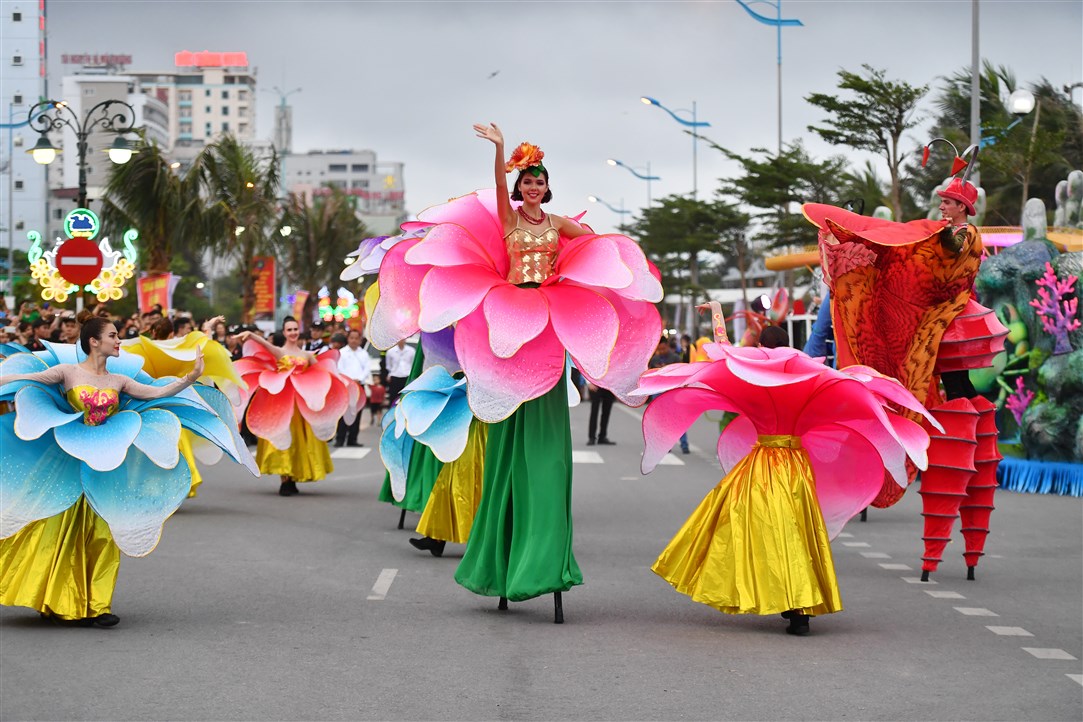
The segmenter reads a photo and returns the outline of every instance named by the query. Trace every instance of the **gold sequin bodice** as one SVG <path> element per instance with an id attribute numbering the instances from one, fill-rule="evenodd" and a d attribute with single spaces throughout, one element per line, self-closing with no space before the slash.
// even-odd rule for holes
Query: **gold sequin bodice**
<path id="1" fill-rule="evenodd" d="M 84 423 L 91 426 L 98 426 L 117 411 L 119 407 L 119 394 L 117 390 L 109 388 L 100 389 L 89 385 L 78 385 L 67 391 L 67 398 L 75 410 L 84 413 Z"/>
<path id="2" fill-rule="evenodd" d="M 517 218 L 516 227 L 504 237 L 509 258 L 508 282 L 518 285 L 524 283 L 541 283 L 551 275 L 559 247 L 559 234 L 549 217 L 547 228 L 539 234 L 520 226 Z"/>

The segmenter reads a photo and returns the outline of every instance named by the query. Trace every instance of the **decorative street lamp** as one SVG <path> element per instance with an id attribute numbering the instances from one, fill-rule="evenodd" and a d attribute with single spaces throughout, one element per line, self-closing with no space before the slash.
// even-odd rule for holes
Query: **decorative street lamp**
<path id="1" fill-rule="evenodd" d="M 650 175 L 650 161 L 646 163 L 645 174 L 641 173 L 638 169 L 628 165 L 619 160 L 613 159 L 607 159 L 607 164 L 611 166 L 624 168 L 638 178 L 647 182 L 647 206 L 650 207 L 652 203 L 651 188 L 651 182 L 661 180 L 660 177 Z"/>
<path id="2" fill-rule="evenodd" d="M 78 198 L 78 208 L 87 208 L 86 156 L 88 149 L 88 137 L 95 127 L 118 134 L 113 143 L 106 151 L 111 161 L 116 164 L 127 164 L 135 150 L 122 135 L 134 131 L 135 112 L 133 107 L 124 101 L 116 100 L 104 101 L 90 108 L 81 120 L 65 101 L 47 100 L 38 103 L 30 109 L 28 116 L 31 127 L 40 133 L 37 143 L 28 151 L 37 163 L 47 165 L 54 161 L 60 150 L 49 141 L 48 133 L 66 126 L 76 134 L 77 162 L 79 175 Z"/>
<path id="3" fill-rule="evenodd" d="M 597 196 L 591 195 L 588 197 L 588 201 L 594 203 L 599 203 L 604 206 L 612 212 L 619 215 L 623 216 L 631 213 L 632 212 L 623 208 L 623 198 L 619 208 L 615 207 Z"/>
<path id="4" fill-rule="evenodd" d="M 657 100 L 648 96 L 643 96 L 639 99 L 645 104 L 657 107 L 668 113 L 674 120 L 683 125 L 692 128 L 693 178 L 693 199 L 697 198 L 698 190 L 697 155 L 697 147 L 698 133 L 696 129 L 702 127 L 710 127 L 710 123 L 697 121 L 696 101 L 692 100 L 692 110 L 684 109 L 672 110 Z M 691 114 L 691 121 L 677 115 L 678 112 Z"/>

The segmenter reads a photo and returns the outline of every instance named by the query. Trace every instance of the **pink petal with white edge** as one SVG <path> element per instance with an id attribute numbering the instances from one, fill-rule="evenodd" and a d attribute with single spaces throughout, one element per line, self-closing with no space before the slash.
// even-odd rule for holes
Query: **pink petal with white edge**
<path id="1" fill-rule="evenodd" d="M 733 467 L 751 451 L 759 436 L 754 425 L 748 417 L 742 415 L 730 422 L 722 432 L 717 443 L 717 455 L 724 472 L 728 473 Z"/>
<path id="2" fill-rule="evenodd" d="M 629 286 L 634 280 L 632 272 L 623 262 L 618 245 L 606 236 L 581 236 L 568 242 L 567 246 L 558 254 L 554 267 L 553 277 L 562 277 L 589 286 L 598 286 L 617 289 Z"/>
<path id="3" fill-rule="evenodd" d="M 682 434 L 706 411 L 715 408 L 715 393 L 701 389 L 675 389 L 651 401 L 644 412 L 642 424 L 645 445 L 640 470 L 645 474 L 650 473 L 677 442 Z"/>
<path id="4" fill-rule="evenodd" d="M 510 358 L 526 343 L 537 337 L 549 325 L 549 309 L 543 294 L 537 288 L 520 288 L 511 284 L 506 284 L 493 288 L 483 300 L 482 308 L 489 331 L 489 345 L 494 354 L 501 358 Z"/>
<path id="5" fill-rule="evenodd" d="M 607 288 L 597 291 L 610 301 L 617 313 L 619 321 L 618 337 L 609 358 L 609 365 L 604 376 L 595 376 L 580 368 L 590 382 L 612 391 L 621 402 L 634 407 L 642 405 L 645 401 L 644 397 L 631 395 L 638 384 L 640 375 L 645 371 L 661 334 L 662 324 L 660 315 L 653 304 L 623 299 Z"/>
<path id="6" fill-rule="evenodd" d="M 272 370 L 276 367 L 273 365 L 269 366 L 266 360 L 259 359 L 251 357 L 243 357 L 233 362 L 234 370 L 242 377 L 255 373 L 259 373 L 266 370 Z"/>
<path id="7" fill-rule="evenodd" d="M 468 230 L 486 253 L 496 264 L 495 269 L 500 276 L 506 277 L 508 270 L 508 261 L 504 242 L 502 222 L 497 215 L 495 189 L 485 189 L 452 200 L 446 203 L 431 207 L 421 212 L 418 217 L 420 221 L 433 224 L 450 223 Z"/>
<path id="8" fill-rule="evenodd" d="M 762 387 L 791 385 L 815 378 L 823 374 L 825 367 L 812 361 L 808 356 L 794 349 L 783 347 L 771 349 L 760 347 L 735 347 L 731 346 L 726 349 L 727 366 L 734 375 L 750 384 Z"/>
<path id="9" fill-rule="evenodd" d="M 608 299 L 592 290 L 568 284 L 559 284 L 540 288 L 549 305 L 549 313 L 553 329 L 581 371 L 593 377 L 604 376 L 608 369 L 611 355 L 617 342 L 620 325 L 620 320 L 615 308 Z"/>
<path id="10" fill-rule="evenodd" d="M 621 259 L 627 268 L 632 272 L 633 280 L 629 285 L 615 290 L 624 298 L 655 303 L 659 302 L 664 298 L 664 294 L 657 269 L 647 260 L 638 244 L 625 236 L 615 235 L 609 237 L 618 247 Z"/>
<path id="11" fill-rule="evenodd" d="M 420 296 L 421 310 L 418 323 L 422 331 L 432 332 L 442 330 L 475 310 L 493 287 L 507 284 L 506 280 L 489 268 L 478 266 L 462 266 L 453 268 L 434 267 L 427 273 L 420 286 Z"/>
<path id="12" fill-rule="evenodd" d="M 488 343 L 488 331 L 482 310 L 478 309 L 461 320 L 456 326 L 455 339 L 456 352 L 468 382 L 467 389 L 469 403 L 477 418 L 486 423 L 495 423 L 509 417 L 521 403 L 540 396 L 552 389 L 562 379 L 565 366 L 565 352 L 552 329 L 548 328 L 521 348 L 515 356 L 504 359 L 493 354 Z"/>
<path id="13" fill-rule="evenodd" d="M 849 520 L 866 508 L 879 493 L 883 480 L 883 467 L 875 447 L 867 440 L 848 429 L 835 426 L 821 428 L 802 437 L 802 444 L 808 452 L 814 475 L 817 496 L 830 539 L 835 538 Z"/>
<path id="14" fill-rule="evenodd" d="M 289 379 L 291 372 L 287 371 L 268 370 L 260 372 L 258 376 L 258 386 L 264 389 L 272 395 L 280 393 Z"/>
<path id="15" fill-rule="evenodd" d="M 389 250 L 382 263 L 379 277 L 380 297 L 374 309 L 368 328 L 369 337 L 374 346 L 382 350 L 389 349 L 400 340 L 408 338 L 419 332 L 418 320 L 420 311 L 419 289 L 422 281 L 428 270 L 428 266 L 413 266 L 405 262 L 404 257 L 407 251 L 420 241 L 403 241 Z"/>
<path id="16" fill-rule="evenodd" d="M 262 389 L 257 390 L 247 410 L 246 421 L 251 432 L 258 437 L 265 439 L 277 449 L 285 450 L 290 447 L 292 440 L 290 429 L 290 421 L 295 410 L 294 393 L 291 387 L 287 386 L 281 394 L 273 395 Z"/>
<path id="17" fill-rule="evenodd" d="M 700 372 L 713 367 L 712 362 L 694 362 L 690 363 L 676 363 L 654 369 L 649 369 L 641 375 L 637 388 L 632 392 L 632 396 L 640 396 L 655 395 L 685 385 Z"/>
<path id="18" fill-rule="evenodd" d="M 332 375 L 323 369 L 310 366 L 302 371 L 298 371 L 292 374 L 290 380 L 296 392 L 305 405 L 313 411 L 319 411 L 323 409 L 332 384 Z"/>
<path id="19" fill-rule="evenodd" d="M 448 223 L 434 226 L 426 235 L 419 244 L 410 249 L 405 258 L 408 263 L 415 265 L 429 265 L 443 267 L 451 267 L 465 265 L 479 265 L 495 268 L 495 262 L 473 236 L 470 232 L 460 226 Z"/>
<path id="20" fill-rule="evenodd" d="M 893 430 L 889 431 L 879 421 L 871 419 L 852 419 L 845 421 L 840 421 L 838 425 L 852 430 L 865 439 L 878 451 L 883 467 L 894 480 L 903 488 L 907 487 L 906 450 L 896 441 Z"/>
<path id="21" fill-rule="evenodd" d="M 863 366 L 851 366 L 841 370 L 842 373 L 853 376 L 864 383 L 873 393 L 903 408 L 919 413 L 938 430 L 943 431 L 939 423 L 916 398 L 898 381 L 892 377 L 886 376 L 869 367 Z"/>
<path id="22" fill-rule="evenodd" d="M 314 437 L 327 442 L 336 433 L 338 422 L 345 412 L 348 404 L 348 397 L 347 393 L 341 384 L 336 383 L 331 385 L 326 396 L 326 400 L 321 409 L 317 410 L 308 408 L 304 403 L 298 403 L 298 410 L 312 429 Z"/>

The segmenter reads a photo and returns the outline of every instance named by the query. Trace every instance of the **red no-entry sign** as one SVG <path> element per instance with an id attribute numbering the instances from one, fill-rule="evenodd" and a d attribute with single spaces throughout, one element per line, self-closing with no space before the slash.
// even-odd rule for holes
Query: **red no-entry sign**
<path id="1" fill-rule="evenodd" d="M 75 237 L 65 241 L 56 252 L 55 263 L 58 272 L 68 282 L 82 286 L 88 284 L 97 277 L 103 266 L 103 256 L 97 245 L 87 238 Z"/>

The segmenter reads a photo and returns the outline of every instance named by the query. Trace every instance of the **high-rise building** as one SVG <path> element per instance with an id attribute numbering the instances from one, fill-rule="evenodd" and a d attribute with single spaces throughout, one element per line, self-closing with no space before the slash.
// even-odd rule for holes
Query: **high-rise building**
<path id="1" fill-rule="evenodd" d="M 26 233 L 31 230 L 44 231 L 46 212 L 46 169 L 35 162 L 26 151 L 35 144 L 38 134 L 28 125 L 28 114 L 32 106 L 41 99 L 45 92 L 44 2 L 21 2 L 4 2 L 0 7 L 0 120 L 4 130 L 0 136 L 0 243 L 5 250 L 10 246 L 24 251 L 28 246 Z M 0 282 L 8 275 L 0 272 Z M 6 260 L 1 270 L 6 272 Z"/>
<path id="2" fill-rule="evenodd" d="M 311 203 L 313 197 L 329 193 L 328 186 L 337 187 L 355 200 L 357 213 L 373 234 L 394 234 L 405 217 L 403 162 L 379 162 L 374 150 L 314 150 L 307 153 L 290 153 L 282 157 L 282 186 L 288 193 L 302 195 Z"/>

